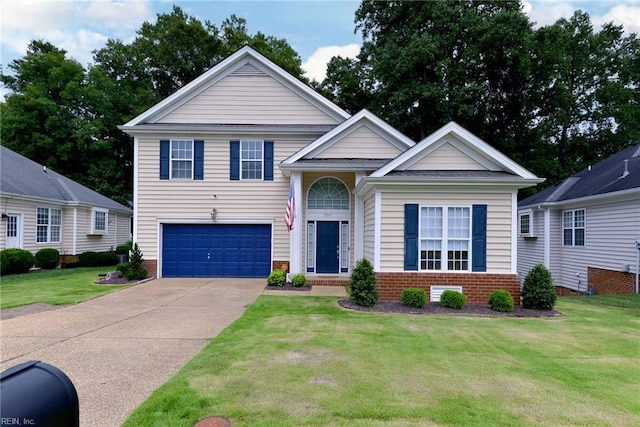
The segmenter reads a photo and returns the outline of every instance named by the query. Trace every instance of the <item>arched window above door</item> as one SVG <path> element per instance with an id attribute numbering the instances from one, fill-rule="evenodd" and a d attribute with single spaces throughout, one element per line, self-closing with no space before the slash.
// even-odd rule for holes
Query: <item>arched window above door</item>
<path id="1" fill-rule="evenodd" d="M 345 185 L 338 179 L 330 177 L 318 179 L 309 190 L 307 201 L 307 209 L 324 210 L 349 210 L 350 193 Z"/>

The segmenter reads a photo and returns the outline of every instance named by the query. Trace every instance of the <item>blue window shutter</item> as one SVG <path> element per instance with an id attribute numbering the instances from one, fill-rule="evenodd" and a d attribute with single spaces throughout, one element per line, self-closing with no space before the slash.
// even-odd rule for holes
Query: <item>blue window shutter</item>
<path id="1" fill-rule="evenodd" d="M 170 140 L 160 140 L 160 179 L 165 180 L 169 179 L 170 144 Z"/>
<path id="2" fill-rule="evenodd" d="M 264 141 L 264 180 L 272 181 L 274 177 L 274 141 Z"/>
<path id="3" fill-rule="evenodd" d="M 230 180 L 240 180 L 240 140 L 235 140 L 230 142 Z"/>
<path id="4" fill-rule="evenodd" d="M 194 140 L 194 180 L 203 180 L 204 156 L 204 140 Z"/>
<path id="5" fill-rule="evenodd" d="M 472 210 L 472 271 L 477 272 L 485 272 L 487 267 L 486 262 L 487 256 L 486 252 L 487 240 L 487 205 L 473 205 Z"/>
<path id="6" fill-rule="evenodd" d="M 418 204 L 404 204 L 404 271 L 418 271 Z"/>

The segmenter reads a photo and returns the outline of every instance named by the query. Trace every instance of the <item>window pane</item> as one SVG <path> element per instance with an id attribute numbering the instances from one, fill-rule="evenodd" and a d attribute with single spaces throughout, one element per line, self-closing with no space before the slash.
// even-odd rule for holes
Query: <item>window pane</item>
<path id="1" fill-rule="evenodd" d="M 59 209 L 51 209 L 51 224 L 54 225 L 61 225 L 61 215 L 62 211 Z"/>
<path id="2" fill-rule="evenodd" d="M 340 181 L 334 178 L 321 178 L 313 184 L 309 191 L 307 203 L 308 209 L 333 210 L 348 210 L 350 202 L 350 194 L 346 186 Z"/>
<path id="3" fill-rule="evenodd" d="M 348 258 L 349 228 L 348 224 L 345 223 L 341 225 L 342 230 L 341 234 L 341 268 L 345 269 L 348 268 Z"/>
<path id="4" fill-rule="evenodd" d="M 50 242 L 60 242 L 60 238 L 61 232 L 60 233 L 61 227 L 59 226 L 51 226 L 51 231 Z"/>
<path id="5" fill-rule="evenodd" d="M 242 179 L 262 179 L 262 162 L 258 161 L 242 161 Z"/>
<path id="6" fill-rule="evenodd" d="M 523 234 L 529 234 L 530 232 L 530 217 L 527 213 L 527 215 L 522 215 L 520 218 L 520 233 Z"/>
<path id="7" fill-rule="evenodd" d="M 263 141 L 259 140 L 243 140 L 241 143 L 241 179 L 252 179 L 261 180 L 263 177 Z"/>
<path id="8" fill-rule="evenodd" d="M 421 237 L 431 239 L 442 238 L 443 228 L 443 210 L 439 207 L 423 207 L 421 210 Z"/>
<path id="9" fill-rule="evenodd" d="M 421 270 L 441 270 L 441 248 L 442 242 L 435 240 L 421 240 L 421 249 L 420 253 L 421 259 Z"/>
<path id="10" fill-rule="evenodd" d="M 49 221 L 49 209 L 47 208 L 37 208 L 37 224 L 40 225 L 48 225 Z"/>
<path id="11" fill-rule="evenodd" d="M 572 227 L 573 223 L 573 212 L 571 211 L 567 211 L 569 212 L 563 212 L 563 228 L 568 228 Z"/>
<path id="12" fill-rule="evenodd" d="M 574 226 L 577 227 L 584 227 L 585 219 L 585 211 L 583 210 L 577 210 L 576 212 L 575 210 L 574 221 Z"/>
<path id="13" fill-rule="evenodd" d="M 575 232 L 575 236 L 574 245 L 579 246 L 584 246 L 585 244 L 585 230 L 583 229 L 576 229 Z"/>
<path id="14" fill-rule="evenodd" d="M 43 243 L 47 242 L 48 228 L 47 226 L 37 226 L 37 230 L 36 232 L 37 236 L 36 241 L 39 243 Z"/>
<path id="15" fill-rule="evenodd" d="M 7 218 L 6 235 L 8 237 L 17 237 L 17 217 L 15 216 L 10 216 Z"/>
<path id="16" fill-rule="evenodd" d="M 171 140 L 171 179 L 192 179 L 193 157 L 193 141 L 189 140 Z"/>
<path id="17" fill-rule="evenodd" d="M 448 226 L 447 230 L 449 238 L 468 238 L 470 230 L 470 208 L 450 207 L 448 210 Z"/>
<path id="18" fill-rule="evenodd" d="M 94 230 L 97 231 L 105 231 L 106 229 L 106 216 L 105 212 L 97 211 L 95 213 Z"/>
<path id="19" fill-rule="evenodd" d="M 563 232 L 563 245 L 568 246 L 572 245 L 573 243 L 573 238 L 572 240 L 573 234 L 573 230 L 571 229 L 564 229 Z"/>
<path id="20" fill-rule="evenodd" d="M 307 269 L 314 269 L 314 256 L 315 240 L 314 223 L 308 223 L 307 230 Z"/>

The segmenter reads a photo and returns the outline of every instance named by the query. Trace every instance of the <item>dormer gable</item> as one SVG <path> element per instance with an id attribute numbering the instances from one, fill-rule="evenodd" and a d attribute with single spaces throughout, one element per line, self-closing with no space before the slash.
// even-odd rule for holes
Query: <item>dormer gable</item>
<path id="1" fill-rule="evenodd" d="M 249 125 L 253 124 L 272 125 L 337 125 L 348 118 L 349 114 L 330 101 L 253 49 L 245 46 L 173 94 L 122 126 L 122 130 L 133 130 L 135 126 L 159 124 L 230 124 Z"/>

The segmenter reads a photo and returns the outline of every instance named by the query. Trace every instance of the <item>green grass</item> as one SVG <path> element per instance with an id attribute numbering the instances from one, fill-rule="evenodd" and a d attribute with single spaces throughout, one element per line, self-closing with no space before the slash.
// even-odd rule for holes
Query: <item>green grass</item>
<path id="1" fill-rule="evenodd" d="M 624 294 L 622 295 L 608 295 L 586 296 L 573 297 L 582 302 L 596 305 L 616 307 L 633 309 L 640 311 L 640 295 L 636 294 Z"/>
<path id="2" fill-rule="evenodd" d="M 416 425 L 569 426 L 640 425 L 640 407 L 638 403 L 638 379 L 640 375 L 640 310 L 603 307 L 575 298 L 561 298 L 556 307 L 566 315 L 559 318 L 520 318 L 379 314 L 348 311 L 337 306 L 335 298 L 262 296 L 237 320 L 146 401 L 128 419 L 125 426 L 192 426 L 197 420 L 210 416 L 228 417 L 235 426 L 412 426 Z"/>
<path id="3" fill-rule="evenodd" d="M 46 303 L 56 305 L 64 305 L 73 304 L 109 293 L 127 286 L 111 286 L 97 285 L 92 283 L 98 278 L 98 274 L 112 271 L 114 267 L 98 267 L 93 268 L 58 269 L 52 270 L 37 270 L 24 274 L 10 275 L 0 277 L 0 308 L 4 309 L 36 303 Z"/>

